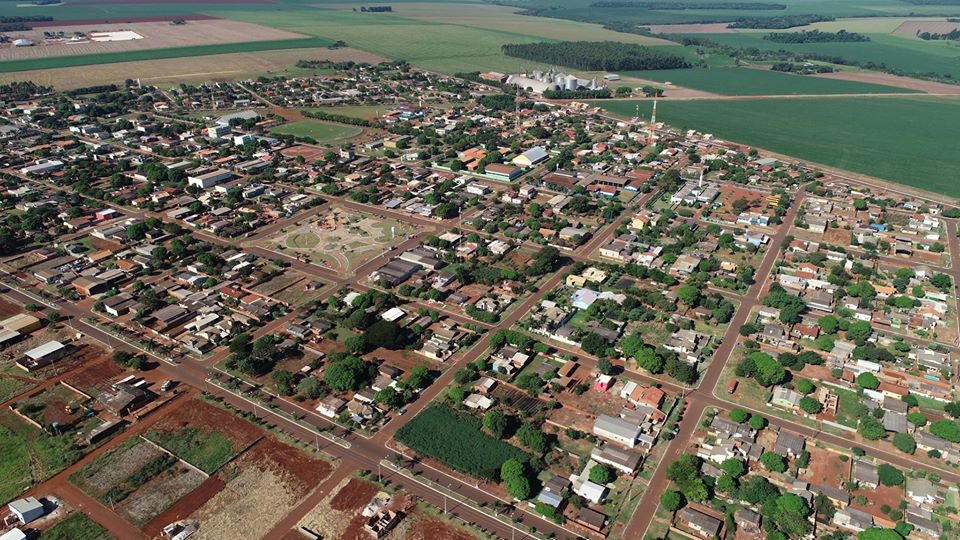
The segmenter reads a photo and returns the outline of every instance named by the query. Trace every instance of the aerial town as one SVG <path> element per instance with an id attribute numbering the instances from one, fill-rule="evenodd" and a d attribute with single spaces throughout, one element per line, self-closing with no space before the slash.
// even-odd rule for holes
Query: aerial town
<path id="1" fill-rule="evenodd" d="M 0 86 L 0 320 L 0 492 L 3 539 L 455 538 L 956 540 L 960 534 L 960 408 L 957 387 L 960 208 L 945 199 L 790 159 L 656 121 L 656 100 L 632 119 L 614 118 L 586 100 L 545 98 L 544 91 L 595 90 L 616 79 L 586 80 L 554 70 L 509 75 L 489 71 L 449 77 L 396 62 L 328 65 L 329 73 L 159 87 L 138 80 L 61 92 L 27 82 Z M 288 127 L 312 119 L 362 134 L 326 141 Z"/>

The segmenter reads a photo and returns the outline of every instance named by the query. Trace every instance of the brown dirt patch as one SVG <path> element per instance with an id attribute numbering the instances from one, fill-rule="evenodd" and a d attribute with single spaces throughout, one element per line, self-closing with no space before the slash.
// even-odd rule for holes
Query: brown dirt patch
<path id="1" fill-rule="evenodd" d="M 903 492 L 901 487 L 893 486 L 885 486 L 881 484 L 876 489 L 859 490 L 852 492 L 853 500 L 852 498 L 851 506 L 859 510 L 864 511 L 879 518 L 888 519 L 881 511 L 881 507 L 885 505 L 891 508 L 898 508 L 899 503 L 903 497 Z M 862 496 L 867 499 L 867 503 L 863 506 L 856 502 L 856 496 Z"/>
<path id="2" fill-rule="evenodd" d="M 231 440 L 235 451 L 239 451 L 263 435 L 262 431 L 255 426 L 237 417 L 222 409 L 206 403 L 198 398 L 194 398 L 189 405 L 178 408 L 158 421 L 151 427 L 151 431 L 170 432 L 192 427 L 199 428 L 205 433 L 215 432 L 220 433 Z"/>
<path id="3" fill-rule="evenodd" d="M 287 477 L 288 485 L 296 490 L 300 497 L 315 488 L 325 478 L 329 475 L 333 468 L 328 462 L 312 458 L 299 449 L 281 442 L 271 437 L 266 437 L 255 445 L 240 458 L 240 462 L 253 464 L 263 471 L 272 469 L 282 471 Z"/>
<path id="4" fill-rule="evenodd" d="M 850 474 L 851 461 L 842 462 L 839 455 L 828 450 L 809 446 L 807 449 L 810 454 L 810 461 L 806 471 L 802 476 L 806 480 L 810 482 L 828 485 L 832 487 L 839 488 L 846 482 Z"/>
<path id="5" fill-rule="evenodd" d="M 356 514 L 350 521 L 346 529 L 339 538 L 339 540 L 367 540 L 371 537 L 370 533 L 365 530 L 364 525 L 368 519 L 361 514 Z"/>
<path id="6" fill-rule="evenodd" d="M 842 71 L 838 72 L 816 75 L 818 77 L 834 79 L 879 84 L 916 90 L 933 94 L 960 95 L 960 86 L 916 79 L 883 73 L 865 71 L 861 72 L 853 72 Z"/>
<path id="7" fill-rule="evenodd" d="M 851 242 L 851 234 L 850 230 L 833 228 L 830 228 L 825 231 L 822 236 L 823 241 L 830 244 L 842 246 L 850 246 Z"/>
<path id="8" fill-rule="evenodd" d="M 0 317 L 7 318 L 19 314 L 23 312 L 23 308 L 16 304 L 0 298 Z"/>
<path id="9" fill-rule="evenodd" d="M 143 527 L 143 531 L 152 537 L 160 536 L 163 527 L 170 523 L 184 518 L 200 507 L 222 490 L 226 484 L 222 479 L 216 476 L 208 478 L 195 489 L 180 499 L 164 511 L 156 516 Z"/>
<path id="10" fill-rule="evenodd" d="M 107 359 L 87 365 L 84 369 L 73 372 L 64 377 L 63 381 L 80 390 L 92 395 L 96 395 L 111 384 L 115 378 L 122 374 L 123 370 L 113 361 Z"/>
<path id="11" fill-rule="evenodd" d="M 258 41 L 293 39 L 304 37 L 303 35 L 255 24 L 222 19 L 196 20 L 184 25 L 173 25 L 169 22 L 150 22 L 92 25 L 81 27 L 74 25 L 59 28 L 55 26 L 8 33 L 12 39 L 23 38 L 33 40 L 37 45 L 30 47 L 14 47 L 0 49 L 0 60 L 17 60 L 114 52 L 125 52 L 137 50 Z M 87 40 L 72 42 L 44 39 L 44 33 L 61 30 L 70 35 L 77 31 L 88 33 L 94 31 L 103 32 L 129 30 L 137 33 L 144 38 L 123 41 L 103 42 Z"/>
<path id="12" fill-rule="evenodd" d="M 960 28 L 960 23 L 944 21 L 922 20 L 916 21 L 905 21 L 896 28 L 893 33 L 896 34 L 915 36 L 920 33 L 925 32 L 942 34 L 949 33 L 954 30 Z"/>
<path id="13" fill-rule="evenodd" d="M 361 508 L 366 505 L 377 492 L 378 490 L 377 486 L 371 483 L 353 477 L 334 497 L 330 502 L 330 507 L 335 510 L 342 511 L 352 510 Z"/>
<path id="14" fill-rule="evenodd" d="M 404 538 L 408 540 L 477 540 L 477 537 L 464 530 L 454 526 L 446 522 L 418 511 L 414 511 L 411 516 L 408 517 L 409 525 Z"/>
<path id="15" fill-rule="evenodd" d="M 297 145 L 281 150 L 281 154 L 288 158 L 293 157 L 301 156 L 308 162 L 317 159 L 326 151 L 324 150 L 313 147 L 301 145 Z"/>

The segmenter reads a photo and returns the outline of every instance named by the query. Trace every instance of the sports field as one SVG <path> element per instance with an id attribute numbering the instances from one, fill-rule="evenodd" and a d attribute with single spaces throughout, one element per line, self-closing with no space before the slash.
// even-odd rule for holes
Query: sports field
<path id="1" fill-rule="evenodd" d="M 662 70 L 635 72 L 625 72 L 620 74 L 663 83 L 668 82 L 678 86 L 725 95 L 738 96 L 761 95 L 803 95 L 905 93 L 914 92 L 907 89 L 876 84 L 818 78 L 809 76 L 790 74 L 762 69 L 740 68 L 729 68 Z"/>
<path id="2" fill-rule="evenodd" d="M 658 119 L 680 129 L 695 129 L 721 138 L 814 162 L 852 171 L 951 196 L 960 197 L 960 185 L 952 172 L 960 169 L 960 155 L 955 150 L 956 118 L 960 118 L 960 99 L 925 97 L 881 98 L 867 98 L 727 100 L 661 101 L 658 108 Z M 636 101 L 596 102 L 618 116 L 633 117 Z M 647 103 L 640 106 L 645 110 L 650 107 Z"/>
<path id="3" fill-rule="evenodd" d="M 303 120 L 288 123 L 273 129 L 274 133 L 288 134 L 300 137 L 309 137 L 322 144 L 355 137 L 362 132 L 362 128 L 338 124 L 326 123 L 313 120 Z"/>

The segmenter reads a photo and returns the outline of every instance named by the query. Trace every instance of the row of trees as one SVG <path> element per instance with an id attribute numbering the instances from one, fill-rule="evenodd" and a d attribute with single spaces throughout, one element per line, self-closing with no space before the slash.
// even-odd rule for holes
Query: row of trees
<path id="1" fill-rule="evenodd" d="M 598 42 L 578 41 L 566 41 L 554 43 L 504 44 L 501 51 L 507 56 L 543 63 L 554 64 L 590 71 L 616 71 L 672 69 L 692 67 L 685 59 L 677 55 L 638 45 L 609 41 Z"/>
<path id="2" fill-rule="evenodd" d="M 825 32 L 818 30 L 795 32 L 780 32 L 770 33 L 763 36 L 764 40 L 780 43 L 796 44 L 803 43 L 844 42 L 863 42 L 870 41 L 869 37 L 863 34 L 851 32 L 842 29 L 837 32 Z"/>

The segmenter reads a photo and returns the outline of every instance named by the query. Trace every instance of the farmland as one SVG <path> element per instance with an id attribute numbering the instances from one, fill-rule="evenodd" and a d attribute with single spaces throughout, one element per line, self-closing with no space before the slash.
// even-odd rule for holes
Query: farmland
<path id="1" fill-rule="evenodd" d="M 739 68 L 718 68 L 714 69 L 694 69 L 660 70 L 637 72 L 624 72 L 623 75 L 659 82 L 669 82 L 678 86 L 725 95 L 737 96 L 764 95 L 862 94 L 871 93 L 911 93 L 911 90 L 884 85 L 820 78 L 759 69 Z"/>
<path id="2" fill-rule="evenodd" d="M 331 42 L 321 38 L 294 39 L 203 45 L 167 48 L 149 49 L 121 52 L 110 52 L 72 56 L 61 56 L 15 60 L 0 62 L 0 73 L 16 72 L 112 63 L 119 62 L 142 61 L 233 53 L 243 53 L 283 49 L 297 49 L 323 47 L 328 46 Z"/>
<path id="3" fill-rule="evenodd" d="M 303 120 L 288 123 L 273 129 L 274 133 L 286 134 L 313 139 L 319 143 L 326 144 L 339 140 L 349 139 L 358 136 L 363 129 L 352 126 L 321 122 L 313 120 Z"/>
<path id="4" fill-rule="evenodd" d="M 458 471 L 484 478 L 496 478 L 501 465 L 508 459 L 518 459 L 522 461 L 529 459 L 529 455 L 514 446 L 490 437 L 482 431 L 480 422 L 466 414 L 457 412 L 444 405 L 434 405 L 424 411 L 397 431 L 395 438 L 400 442 L 419 454 L 433 458 Z"/>
<path id="5" fill-rule="evenodd" d="M 960 114 L 960 99 L 911 97 L 901 98 L 774 99 L 721 101 L 705 100 L 662 103 L 658 110 L 658 118 L 677 128 L 694 129 L 747 145 L 751 145 L 806 160 L 873 176 L 951 196 L 960 196 L 960 188 L 953 179 L 942 173 L 960 167 L 960 158 L 951 149 L 953 123 L 948 120 Z M 633 116 L 636 101 L 619 101 L 601 104 L 610 112 L 623 116 Z M 910 122 L 896 121 L 910 117 Z"/>

